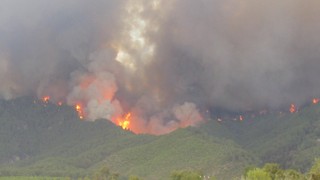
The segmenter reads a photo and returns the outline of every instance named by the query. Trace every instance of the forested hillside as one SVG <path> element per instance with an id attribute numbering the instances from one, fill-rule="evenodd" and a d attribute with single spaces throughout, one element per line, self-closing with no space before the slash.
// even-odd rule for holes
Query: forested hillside
<path id="1" fill-rule="evenodd" d="M 310 168 L 315 158 L 320 156 L 320 120 L 320 109 L 318 105 L 307 107 L 294 114 L 281 114 L 273 113 L 252 118 L 246 116 L 244 121 L 227 121 L 219 122 L 213 118 L 200 126 L 177 130 L 170 134 L 160 136 L 144 135 L 137 135 L 118 127 L 106 120 L 98 120 L 94 122 L 87 122 L 79 120 L 76 113 L 72 107 L 56 105 L 35 100 L 29 97 L 8 101 L 0 101 L 0 163 L 0 176 L 28 176 L 79 177 L 89 176 L 102 167 L 108 167 L 111 171 L 119 174 L 122 179 L 134 175 L 147 179 L 168 179 L 173 171 L 180 170 L 192 170 L 201 171 L 204 175 L 217 177 L 219 179 L 228 179 L 232 177 L 240 177 L 246 168 L 253 165 L 258 166 L 268 162 L 278 163 L 284 168 L 294 168 L 303 172 Z"/>
<path id="2" fill-rule="evenodd" d="M 203 171 L 207 174 L 222 177 L 227 177 L 240 175 L 246 166 L 257 163 L 257 159 L 251 155 L 231 140 L 224 138 L 212 137 L 198 128 L 180 129 L 170 134 L 161 136 L 141 135 L 135 135 L 129 131 L 125 131 L 106 120 L 98 120 L 94 122 L 87 122 L 79 120 L 72 107 L 61 106 L 35 101 L 31 98 L 22 98 L 8 102 L 1 101 L 1 114 L 0 118 L 1 124 L 0 158 L 2 166 L 1 171 L 1 176 L 16 175 L 69 176 L 80 177 L 88 175 L 101 167 L 106 166 L 123 176 L 136 175 L 150 179 L 168 178 L 173 170 L 194 169 Z"/>
<path id="3" fill-rule="evenodd" d="M 259 159 L 264 163 L 273 162 L 281 164 L 285 168 L 293 168 L 305 171 L 310 167 L 316 157 L 320 157 L 320 107 L 318 103 L 317 105 L 310 105 L 300 109 L 298 112 L 292 113 L 273 112 L 266 115 L 258 116 L 254 118 L 249 117 L 245 117 L 245 120 L 241 122 L 227 122 L 223 124 L 232 134 L 232 139 L 238 144 Z"/>

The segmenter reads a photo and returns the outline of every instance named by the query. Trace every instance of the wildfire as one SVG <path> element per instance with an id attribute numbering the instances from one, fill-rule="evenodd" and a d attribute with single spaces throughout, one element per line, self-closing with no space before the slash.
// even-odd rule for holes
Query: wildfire
<path id="1" fill-rule="evenodd" d="M 312 102 L 314 103 L 312 104 L 318 104 L 320 101 L 320 99 L 318 98 L 314 98 Z"/>
<path id="2" fill-rule="evenodd" d="M 50 99 L 50 96 L 44 96 L 42 99 L 43 102 L 45 103 L 49 103 Z"/>
<path id="3" fill-rule="evenodd" d="M 84 115 L 82 107 L 80 104 L 77 104 L 75 107 L 76 110 L 80 119 L 84 119 Z"/>
<path id="4" fill-rule="evenodd" d="M 123 119 L 122 118 L 118 119 L 118 125 L 122 127 L 122 129 L 127 130 L 131 129 L 129 128 L 130 126 L 131 117 L 131 113 L 128 113 L 128 115 L 127 113 Z"/>
<path id="5" fill-rule="evenodd" d="M 292 113 L 295 113 L 296 112 L 296 108 L 294 104 L 291 104 L 289 111 Z"/>
<path id="6" fill-rule="evenodd" d="M 243 121 L 244 119 L 242 115 L 240 115 L 239 118 L 240 121 Z"/>

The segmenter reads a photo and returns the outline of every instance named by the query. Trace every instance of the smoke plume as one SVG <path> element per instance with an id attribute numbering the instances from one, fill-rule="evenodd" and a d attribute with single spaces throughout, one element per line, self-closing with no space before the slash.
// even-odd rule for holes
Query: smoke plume
<path id="1" fill-rule="evenodd" d="M 200 111 L 209 108 L 218 108 L 233 111 L 259 110 L 267 108 L 275 109 L 289 106 L 293 103 L 299 106 L 316 97 L 320 97 L 320 20 L 320 2 L 316 0 L 264 0 L 260 1 L 252 0 L 243 1 L 235 0 L 175 0 L 171 1 L 159 0 L 97 0 L 93 1 L 79 0 L 28 0 L 2 0 L 0 6 L 0 98 L 7 100 L 25 95 L 48 96 L 53 103 L 64 102 L 71 106 L 78 106 L 87 120 L 105 118 L 117 123 L 128 111 L 132 113 L 130 129 L 138 133 L 164 134 L 180 127 L 192 126 L 204 121 Z"/>

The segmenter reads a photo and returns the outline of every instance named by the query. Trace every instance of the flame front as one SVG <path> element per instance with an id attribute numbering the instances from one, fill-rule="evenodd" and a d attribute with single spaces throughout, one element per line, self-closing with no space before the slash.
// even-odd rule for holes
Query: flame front
<path id="1" fill-rule="evenodd" d="M 314 98 L 312 102 L 314 103 L 312 104 L 318 104 L 320 101 L 320 99 L 316 98 Z"/>
<path id="2" fill-rule="evenodd" d="M 295 113 L 296 112 L 296 108 L 294 104 L 291 104 L 289 111 L 292 113 Z"/>
<path id="3" fill-rule="evenodd" d="M 130 128 L 131 114 L 132 113 L 128 113 L 122 120 L 122 118 L 118 119 L 118 125 L 122 127 L 122 129 L 127 130 L 131 129 Z"/>
<path id="4" fill-rule="evenodd" d="M 79 104 L 78 103 L 75 107 L 76 110 L 80 119 L 84 119 L 84 115 L 82 106 Z"/>
<path id="5" fill-rule="evenodd" d="M 43 102 L 45 103 L 49 103 L 50 99 L 50 96 L 44 96 L 42 99 Z"/>

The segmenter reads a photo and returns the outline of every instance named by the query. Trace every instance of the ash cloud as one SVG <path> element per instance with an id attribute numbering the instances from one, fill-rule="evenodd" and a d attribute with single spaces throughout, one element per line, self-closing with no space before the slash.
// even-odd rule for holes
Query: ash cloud
<path id="1" fill-rule="evenodd" d="M 277 108 L 293 103 L 302 104 L 314 97 L 319 96 L 320 90 L 319 70 L 320 64 L 318 47 L 320 40 L 318 35 L 320 24 L 317 19 L 320 14 L 320 3 L 314 0 L 302 1 L 295 0 L 275 1 L 237 1 L 233 0 L 221 1 L 181 1 L 175 2 L 175 8 L 167 15 L 167 19 L 163 21 L 161 35 L 157 37 L 158 45 L 158 50 L 154 66 L 150 69 L 150 74 L 156 72 L 163 75 L 156 83 L 170 88 L 160 88 L 166 90 L 167 95 L 174 101 L 184 98 L 189 98 L 194 101 L 232 110 L 247 110 L 257 108 Z"/>
<path id="2" fill-rule="evenodd" d="M 108 1 L 62 0 L 49 1 L 37 0 L 24 1 L 20 0 L 3 0 L 0 5 L 0 98 L 10 99 L 25 95 L 50 96 L 53 102 L 63 101 L 73 106 L 77 103 L 83 103 L 84 112 L 89 119 L 107 118 L 116 123 L 118 117 L 129 111 L 134 112 L 135 125 L 131 127 L 138 132 L 158 134 L 167 133 L 177 128 L 196 124 L 203 121 L 198 109 L 207 108 L 220 108 L 232 111 L 258 110 L 266 108 L 276 109 L 286 107 L 292 103 L 301 105 L 320 95 L 320 35 L 320 3 L 316 0 L 248 1 L 230 0 L 221 1 L 215 0 L 175 0 L 170 2 L 162 0 L 139 0 L 135 1 L 115 0 Z M 191 113 L 192 119 L 187 118 Z"/>
<path id="3" fill-rule="evenodd" d="M 104 40 L 110 40 L 117 23 L 115 11 L 120 8 L 120 3 L 99 1 L 92 3 L 83 0 L 77 1 L 61 1 L 63 0 L 52 1 L 30 0 L 32 1 L 13 0 L 15 1 L 3 0 L 0 5 L 0 32 L 1 36 L 0 43 L 1 71 L 4 75 L 1 82 L 1 94 L 2 98 L 8 99 L 37 92 L 40 97 L 44 91 L 52 89 L 52 86 L 66 86 L 69 82 L 71 72 L 83 68 L 88 60 L 88 56 L 100 46 Z M 67 94 L 60 91 L 61 95 L 56 98 L 61 98 Z M 54 92 L 51 96 L 55 96 Z M 106 9 L 101 7 L 108 7 Z"/>

